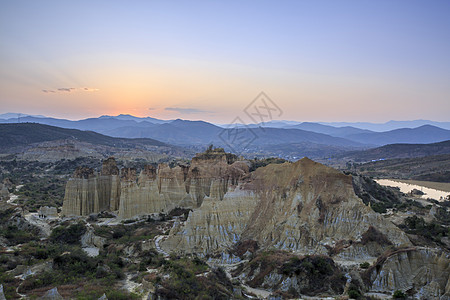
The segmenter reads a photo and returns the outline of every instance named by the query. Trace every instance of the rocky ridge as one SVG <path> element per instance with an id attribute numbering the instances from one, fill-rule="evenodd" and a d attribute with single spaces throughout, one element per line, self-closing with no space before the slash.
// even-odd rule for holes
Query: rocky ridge
<path id="1" fill-rule="evenodd" d="M 113 211 L 118 209 L 120 197 L 120 183 L 119 172 L 115 161 L 112 157 L 103 162 L 101 174 L 96 174 L 93 169 L 85 167 L 78 167 L 75 171 L 72 178 L 67 182 L 64 201 L 63 203 L 62 214 L 68 216 L 74 215 L 79 216 L 86 216 L 93 213 L 97 213 L 103 211 Z"/>
<path id="2" fill-rule="evenodd" d="M 258 251 L 283 251 L 290 254 L 283 262 L 284 269 L 277 269 L 265 274 L 263 259 L 255 265 L 247 265 L 234 273 L 237 278 L 243 277 L 249 278 L 246 283 L 255 288 L 263 288 L 284 293 L 295 290 L 292 295 L 299 295 L 310 289 L 312 295 L 321 288 L 308 280 L 307 268 L 290 265 L 291 258 L 302 266 L 326 262 L 332 269 L 324 271 L 323 278 L 335 277 L 341 281 L 339 285 L 326 287 L 323 293 L 334 294 L 343 292 L 346 282 L 338 269 L 349 274 L 357 270 L 364 279 L 361 289 L 372 292 L 391 293 L 396 290 L 401 290 L 422 299 L 450 299 L 449 267 L 450 263 L 449 254 L 440 250 L 413 247 L 407 235 L 383 216 L 375 212 L 356 195 L 351 176 L 305 158 L 294 163 L 272 164 L 249 173 L 249 164 L 221 151 L 210 150 L 193 158 L 190 165 L 179 165 L 171 168 L 166 163 L 155 166 L 148 165 L 138 175 L 136 169 L 124 168 L 119 172 L 113 159 L 105 161 L 101 174 L 96 174 L 92 169 L 78 168 L 67 185 L 63 210 L 64 214 L 86 215 L 103 210 L 117 211 L 120 220 L 153 213 L 168 213 L 175 208 L 191 209 L 186 219 L 176 219 L 168 235 L 157 236 L 157 252 L 197 255 L 209 258 L 212 263 L 232 264 L 251 260 L 256 250 L 239 254 L 233 253 L 232 249 L 239 243 L 253 244 Z M 359 268 L 360 262 L 376 262 L 364 273 Z"/>
<path id="3" fill-rule="evenodd" d="M 391 245 L 400 246 L 411 245 L 405 233 L 368 207 L 354 194 L 351 177 L 305 158 L 295 163 L 288 163 L 260 168 L 234 186 L 230 186 L 222 199 L 213 195 L 205 199 L 202 205 L 191 212 L 185 224 L 173 228 L 168 239 L 163 243 L 163 247 L 187 253 L 200 251 L 206 254 L 211 254 L 239 241 L 255 240 L 261 248 L 272 248 L 292 251 L 303 254 L 333 254 L 341 258 L 362 259 L 375 258 Z"/>
<path id="4" fill-rule="evenodd" d="M 375 265 L 366 272 L 367 280 L 371 291 L 378 292 L 389 292 L 399 290 L 410 292 L 420 299 L 450 299 L 450 258 L 449 254 L 435 249 L 410 247 L 412 248 L 401 249 L 380 257 Z"/>

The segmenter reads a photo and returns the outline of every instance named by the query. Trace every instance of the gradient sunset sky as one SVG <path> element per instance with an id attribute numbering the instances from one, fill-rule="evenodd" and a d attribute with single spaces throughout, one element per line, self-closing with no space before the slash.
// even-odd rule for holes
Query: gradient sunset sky
<path id="1" fill-rule="evenodd" d="M 0 113 L 17 112 L 73 119 L 120 113 L 169 119 L 178 118 L 224 123 L 232 121 L 263 90 L 284 112 L 278 119 L 302 121 L 363 121 L 382 122 L 390 120 L 430 119 L 450 122 L 450 1 L 391 1 L 170 1 L 15 1 L 0 0 Z"/>

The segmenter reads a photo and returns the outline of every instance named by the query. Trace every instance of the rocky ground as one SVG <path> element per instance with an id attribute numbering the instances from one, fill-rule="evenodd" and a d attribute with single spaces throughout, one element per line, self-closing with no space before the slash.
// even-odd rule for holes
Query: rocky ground
<path id="1" fill-rule="evenodd" d="M 343 299 L 349 298 L 386 299 L 393 295 L 426 299 L 450 299 L 450 284 L 449 201 L 419 201 L 394 189 L 384 188 L 367 178 L 356 175 L 349 177 L 306 160 L 302 164 L 259 167 L 226 192 L 218 186 L 197 208 L 176 207 L 163 213 L 145 213 L 133 218 L 120 218 L 120 211 L 103 211 L 76 217 L 63 216 L 60 209 L 56 216 L 39 216 L 41 210 L 30 213 L 27 197 L 17 186 L 21 182 L 10 183 L 3 178 L 3 184 L 10 193 L 3 193 L 0 202 L 0 280 L 6 299 L 53 297 L 48 299 L 155 299 Z M 255 186 L 265 195 L 257 205 L 253 203 Z M 204 245 L 196 251 L 188 251 L 188 246 L 197 244 Z M 200 161 L 196 164 L 200 172 L 209 165 Z M 179 235 L 190 237 L 188 242 L 179 243 Z M 241 232 L 238 237 L 223 233 L 229 232 Z M 211 246 L 214 240 L 227 242 Z M 202 174 L 195 173 L 196 179 L 201 179 Z M 303 173 L 301 180 L 293 175 Z M 213 200 L 211 195 L 215 195 L 222 200 Z M 235 166 L 230 171 L 243 170 Z M 213 176 L 213 169 L 209 169 L 209 176 Z M 294 236 L 304 236 L 296 241 Z M 278 237 L 269 241 L 268 236 Z"/>

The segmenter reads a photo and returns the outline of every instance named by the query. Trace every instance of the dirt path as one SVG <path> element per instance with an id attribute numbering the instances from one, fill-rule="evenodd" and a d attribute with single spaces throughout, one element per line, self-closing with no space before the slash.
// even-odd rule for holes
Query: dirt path
<path id="1" fill-rule="evenodd" d="M 165 257 L 169 257 L 169 254 L 162 249 L 160 245 L 160 242 L 164 239 L 168 237 L 164 235 L 159 235 L 155 237 L 155 245 L 156 251 L 160 253 Z"/>

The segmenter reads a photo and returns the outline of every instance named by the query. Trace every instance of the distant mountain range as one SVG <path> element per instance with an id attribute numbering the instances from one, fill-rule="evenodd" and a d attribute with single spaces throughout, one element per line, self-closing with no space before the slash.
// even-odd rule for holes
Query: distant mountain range
<path id="1" fill-rule="evenodd" d="M 170 146 L 154 139 L 136 139 L 116 138 L 104 135 L 91 131 L 82 131 L 74 129 L 69 129 L 34 123 L 14 123 L 12 124 L 0 124 L 0 149 L 5 150 L 15 148 L 25 147 L 33 144 L 58 140 L 71 139 L 95 145 L 111 146 L 116 147 L 135 147 L 139 145 L 146 146 Z"/>
<path id="2" fill-rule="evenodd" d="M 143 138 L 135 138 L 131 139 L 123 138 L 117 138 L 104 135 L 91 131 L 83 131 L 75 129 L 70 129 L 35 123 L 12 123 L 8 124 L 0 124 L 0 159 L 18 159 L 44 161 L 57 161 L 63 159 L 75 159 L 79 157 L 87 157 L 99 159 L 103 159 L 112 156 L 124 160 L 143 160 L 149 162 L 157 162 L 162 160 L 166 161 L 175 157 L 184 158 L 191 158 L 195 153 L 191 150 L 176 146 L 166 144 L 153 139 Z"/>
<path id="3" fill-rule="evenodd" d="M 318 124 L 336 128 L 351 127 L 359 129 L 368 130 L 376 132 L 381 132 L 404 128 L 414 128 L 419 127 L 425 125 L 430 125 L 438 127 L 445 129 L 450 130 L 450 122 L 440 122 L 428 120 L 397 121 L 392 120 L 384 123 L 356 122 L 302 122 L 282 120 L 276 120 L 263 123 L 246 125 L 252 127 L 260 127 L 287 128 L 291 128 L 301 124 L 300 129 L 306 129 L 307 126 L 313 126 L 310 124 Z M 231 126 L 230 124 L 222 124 L 218 126 L 225 127 Z M 243 124 L 237 124 L 241 126 L 246 126 Z M 322 127 L 323 130 L 326 127 Z M 302 126 L 306 126 L 302 128 Z"/>
<path id="4" fill-rule="evenodd" d="M 365 126 L 372 123 L 344 123 L 348 126 L 339 127 L 321 123 L 285 121 L 273 121 L 261 124 L 218 126 L 204 121 L 172 120 L 161 120 L 149 117 L 141 118 L 129 115 L 103 116 L 96 118 L 90 118 L 76 121 L 38 116 L 30 116 L 22 115 L 19 122 L 26 122 L 43 124 L 65 128 L 94 131 L 111 137 L 128 138 L 147 138 L 178 146 L 200 148 L 210 144 L 223 147 L 228 151 L 252 154 L 270 152 L 288 158 L 298 152 L 303 153 L 302 149 L 309 153 L 315 149 L 326 148 L 328 154 L 351 150 L 366 149 L 393 143 L 432 143 L 450 140 L 450 130 L 432 125 L 424 125 L 414 128 L 403 128 L 380 132 L 348 125 L 351 124 Z M 17 114 L 8 113 L 0 116 L 0 123 L 18 123 Z M 410 125 L 427 121 L 393 121 L 386 123 L 390 126 Z M 446 126 L 444 121 L 439 125 Z M 326 153 L 321 150 L 317 153 Z M 277 144 L 282 146 L 277 149 Z M 439 123 L 428 121 L 434 124 Z"/>
<path id="5" fill-rule="evenodd" d="M 28 150 L 28 157 L 37 157 L 36 153 L 48 151 L 54 151 L 46 155 L 47 159 L 49 155 L 59 156 L 59 151 L 67 152 L 68 146 L 73 156 L 80 155 L 89 156 L 91 152 L 101 153 L 104 157 L 108 153 L 117 153 L 125 151 L 131 151 L 129 155 L 134 156 L 139 155 L 143 151 L 182 156 L 190 155 L 193 151 L 202 151 L 207 143 L 212 142 L 216 145 L 226 145 L 227 138 L 236 134 L 236 129 L 224 129 L 209 123 L 201 121 L 176 120 L 171 122 L 162 124 L 153 124 L 150 130 L 144 125 L 142 135 L 152 132 L 152 135 L 168 141 L 188 140 L 191 144 L 185 142 L 185 148 L 191 148 L 191 150 L 181 148 L 150 138 L 132 138 L 112 137 L 91 131 L 63 128 L 37 123 L 14 123 L 0 124 L 0 152 L 4 154 L 10 153 L 22 153 Z M 450 139 L 443 142 L 427 144 L 391 144 L 366 150 L 359 144 L 347 139 L 299 129 L 267 128 L 254 128 L 250 130 L 241 128 L 238 139 L 228 145 L 247 157 L 262 157 L 272 156 L 286 158 L 292 160 L 297 160 L 304 156 L 316 159 L 332 158 L 333 160 L 362 162 L 393 159 L 422 157 L 434 155 L 450 154 Z M 388 136 L 396 136 L 405 131 L 409 134 L 420 133 L 425 135 L 431 130 L 445 134 L 449 134 L 446 130 L 428 125 L 413 129 L 403 129 L 386 132 Z M 131 133 L 139 127 L 130 127 Z M 121 120 L 121 122 L 136 122 L 131 120 Z M 253 141 L 249 145 L 244 143 L 249 140 Z M 84 119 L 81 124 L 85 127 Z"/>
<path id="6" fill-rule="evenodd" d="M 425 125 L 430 125 L 438 127 L 445 129 L 450 130 L 450 122 L 441 122 L 426 120 L 399 121 L 392 120 L 385 123 L 380 123 L 358 122 L 320 122 L 320 124 L 327 125 L 335 127 L 341 127 L 350 126 L 358 128 L 363 129 L 379 132 L 387 131 L 404 128 L 414 128 L 419 127 Z"/>
<path id="7" fill-rule="evenodd" d="M 348 152 L 339 156 L 347 160 L 353 160 L 357 162 L 365 162 L 373 160 L 380 160 L 395 159 L 412 158 L 423 157 L 437 155 L 450 154 L 450 140 L 448 140 L 443 142 L 427 144 L 391 144 L 362 151 L 358 151 Z"/>

